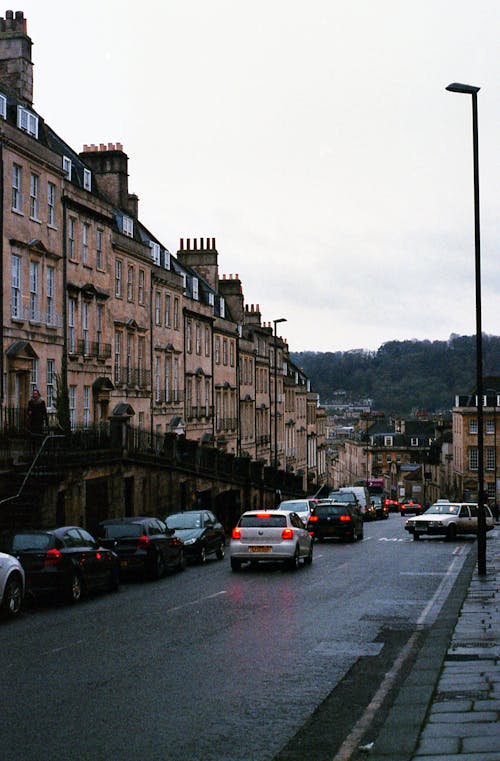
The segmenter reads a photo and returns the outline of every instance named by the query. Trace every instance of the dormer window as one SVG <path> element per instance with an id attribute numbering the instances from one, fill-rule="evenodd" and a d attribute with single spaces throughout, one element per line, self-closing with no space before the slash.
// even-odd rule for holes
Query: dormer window
<path id="1" fill-rule="evenodd" d="M 170 270 L 171 265 L 170 264 L 170 253 L 169 251 L 165 249 L 164 254 L 164 268 Z"/>
<path id="2" fill-rule="evenodd" d="M 152 254 L 152 258 L 155 264 L 158 265 L 160 264 L 160 246 L 157 242 L 150 241 L 150 245 Z"/>
<path id="3" fill-rule="evenodd" d="M 220 309 L 220 315 L 223 319 L 225 316 L 225 302 L 223 297 L 220 297 L 220 305 L 219 303 Z"/>
<path id="4" fill-rule="evenodd" d="M 192 293 L 194 301 L 199 299 L 199 289 L 198 278 L 194 277 L 192 279 Z"/>
<path id="5" fill-rule="evenodd" d="M 7 100 L 5 95 L 1 94 L 0 95 L 0 118 L 6 119 L 7 113 Z"/>
<path id="6" fill-rule="evenodd" d="M 72 170 L 72 162 L 70 158 L 69 157 L 63 156 L 62 161 L 63 170 L 65 174 L 66 179 L 71 180 Z"/>
<path id="7" fill-rule="evenodd" d="M 187 277 L 186 273 L 181 273 L 182 281 L 183 285 L 183 289 L 184 291 L 186 290 L 187 282 Z"/>
<path id="8" fill-rule="evenodd" d="M 213 307 L 214 305 L 214 295 L 213 293 L 209 293 L 208 296 L 208 301 L 209 305 Z"/>
<path id="9" fill-rule="evenodd" d="M 91 191 L 91 171 L 87 169 L 84 168 L 83 173 L 83 186 L 85 190 L 90 191 Z"/>
<path id="10" fill-rule="evenodd" d="M 411 447 L 418 446 L 418 438 L 416 437 L 411 437 Z"/>
<path id="11" fill-rule="evenodd" d="M 38 139 L 38 117 L 33 114 L 25 108 L 21 106 L 18 106 L 18 127 L 29 134 Z"/>
<path id="12" fill-rule="evenodd" d="M 122 230 L 123 234 L 129 237 L 133 237 L 133 219 L 127 216 L 123 216 L 122 225 Z"/>
<path id="13" fill-rule="evenodd" d="M 393 446 L 393 437 L 391 436 L 384 436 L 384 445 L 385 447 L 389 447 Z"/>

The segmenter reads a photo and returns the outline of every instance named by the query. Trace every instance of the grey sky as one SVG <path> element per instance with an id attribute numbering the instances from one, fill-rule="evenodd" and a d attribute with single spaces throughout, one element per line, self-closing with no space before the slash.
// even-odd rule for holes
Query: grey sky
<path id="1" fill-rule="evenodd" d="M 287 317 L 280 330 L 293 351 L 373 349 L 392 339 L 447 339 L 450 333 L 471 334 L 475 331 L 471 97 L 445 92 L 446 84 L 456 81 L 478 85 L 484 331 L 499 335 L 500 247 L 500 78 L 499 53 L 500 3 L 496 0 L 422 0 L 415 2 L 388 0 L 254 0 L 251 4 L 236 0 L 84 0 L 23 0 L 11 9 L 24 11 L 33 43 L 35 108 L 72 147 L 80 151 L 84 143 L 121 142 L 129 156 L 130 190 L 140 197 L 140 218 L 174 254 L 180 237 L 216 237 L 221 273 L 240 274 L 247 303 L 259 303 L 264 321 Z"/>

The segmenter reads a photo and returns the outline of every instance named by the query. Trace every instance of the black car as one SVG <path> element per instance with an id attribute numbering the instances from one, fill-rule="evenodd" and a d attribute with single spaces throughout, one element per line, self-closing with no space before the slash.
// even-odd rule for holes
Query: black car
<path id="1" fill-rule="evenodd" d="M 181 570 L 185 568 L 184 546 L 182 540 L 175 536 L 173 531 L 167 527 L 163 521 L 155 517 L 140 516 L 110 519 L 100 522 L 98 530 L 99 539 L 104 546 L 114 551 L 118 557 L 121 575 L 138 574 L 144 574 L 153 580 L 161 577 L 169 570 Z"/>
<path id="2" fill-rule="evenodd" d="M 114 591 L 118 588 L 119 582 L 118 561 L 115 553 L 101 546 L 85 529 L 75 526 L 64 526 L 49 530 L 6 532 L 0 537 L 0 546 L 2 550 L 18 558 L 22 565 L 26 576 L 26 593 L 34 596 L 53 595 L 68 602 L 78 602 L 84 593 L 100 590 Z"/>
<path id="3" fill-rule="evenodd" d="M 184 542 L 186 557 L 204 563 L 208 555 L 214 553 L 218 559 L 223 559 L 225 554 L 225 533 L 222 525 L 211 511 L 205 510 L 193 510 L 168 515 L 165 520 L 168 527 L 174 531 L 176 536 Z"/>
<path id="4" fill-rule="evenodd" d="M 358 539 L 363 539 L 364 534 L 363 519 L 359 509 L 347 503 L 318 504 L 313 510 L 309 518 L 308 525 L 308 531 L 314 539 L 321 541 L 327 538 L 335 538 L 342 539 L 346 541 L 355 541 Z"/>

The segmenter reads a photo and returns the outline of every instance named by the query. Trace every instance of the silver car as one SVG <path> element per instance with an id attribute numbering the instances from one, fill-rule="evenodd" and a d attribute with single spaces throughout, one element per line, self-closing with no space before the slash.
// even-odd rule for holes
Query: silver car
<path id="1" fill-rule="evenodd" d="M 447 539 L 452 540 L 458 535 L 476 534 L 478 530 L 478 508 L 477 503 L 462 503 L 440 500 L 426 510 L 423 514 L 407 520 L 404 528 L 412 535 L 414 540 L 419 540 L 421 536 L 429 536 L 444 535 Z M 485 506 L 485 515 L 486 531 L 492 530 L 494 526 L 494 521 L 489 507 Z"/>
<path id="2" fill-rule="evenodd" d="M 280 510 L 271 510 L 267 511 L 250 511 L 243 513 L 232 533 L 230 544 L 230 559 L 232 571 L 239 571 L 243 562 L 249 562 L 253 565 L 259 562 L 271 562 L 282 561 L 291 570 L 297 569 L 301 560 L 307 565 L 311 564 L 313 557 L 313 541 L 297 513 Z"/>
<path id="3" fill-rule="evenodd" d="M 0 614 L 5 617 L 14 617 L 18 615 L 20 611 L 25 590 L 25 573 L 19 561 L 11 555 L 0 552 Z"/>
<path id="4" fill-rule="evenodd" d="M 314 498 L 310 499 L 306 499 L 286 500 L 281 502 L 277 508 L 279 510 L 297 513 L 306 527 L 312 510 L 318 502 L 318 500 Z"/>

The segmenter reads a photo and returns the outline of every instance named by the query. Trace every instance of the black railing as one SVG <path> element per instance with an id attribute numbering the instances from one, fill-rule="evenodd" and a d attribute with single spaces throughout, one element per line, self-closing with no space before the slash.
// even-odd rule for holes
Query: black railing
<path id="1" fill-rule="evenodd" d="M 115 366 L 114 371 L 114 382 L 117 387 L 138 388 L 151 388 L 151 371 L 146 369 L 127 366 Z"/>
<path id="2" fill-rule="evenodd" d="M 99 359 L 109 359 L 111 356 L 111 344 L 95 341 L 89 341 L 82 339 L 77 341 L 73 353 L 87 357 L 93 357 Z"/>

